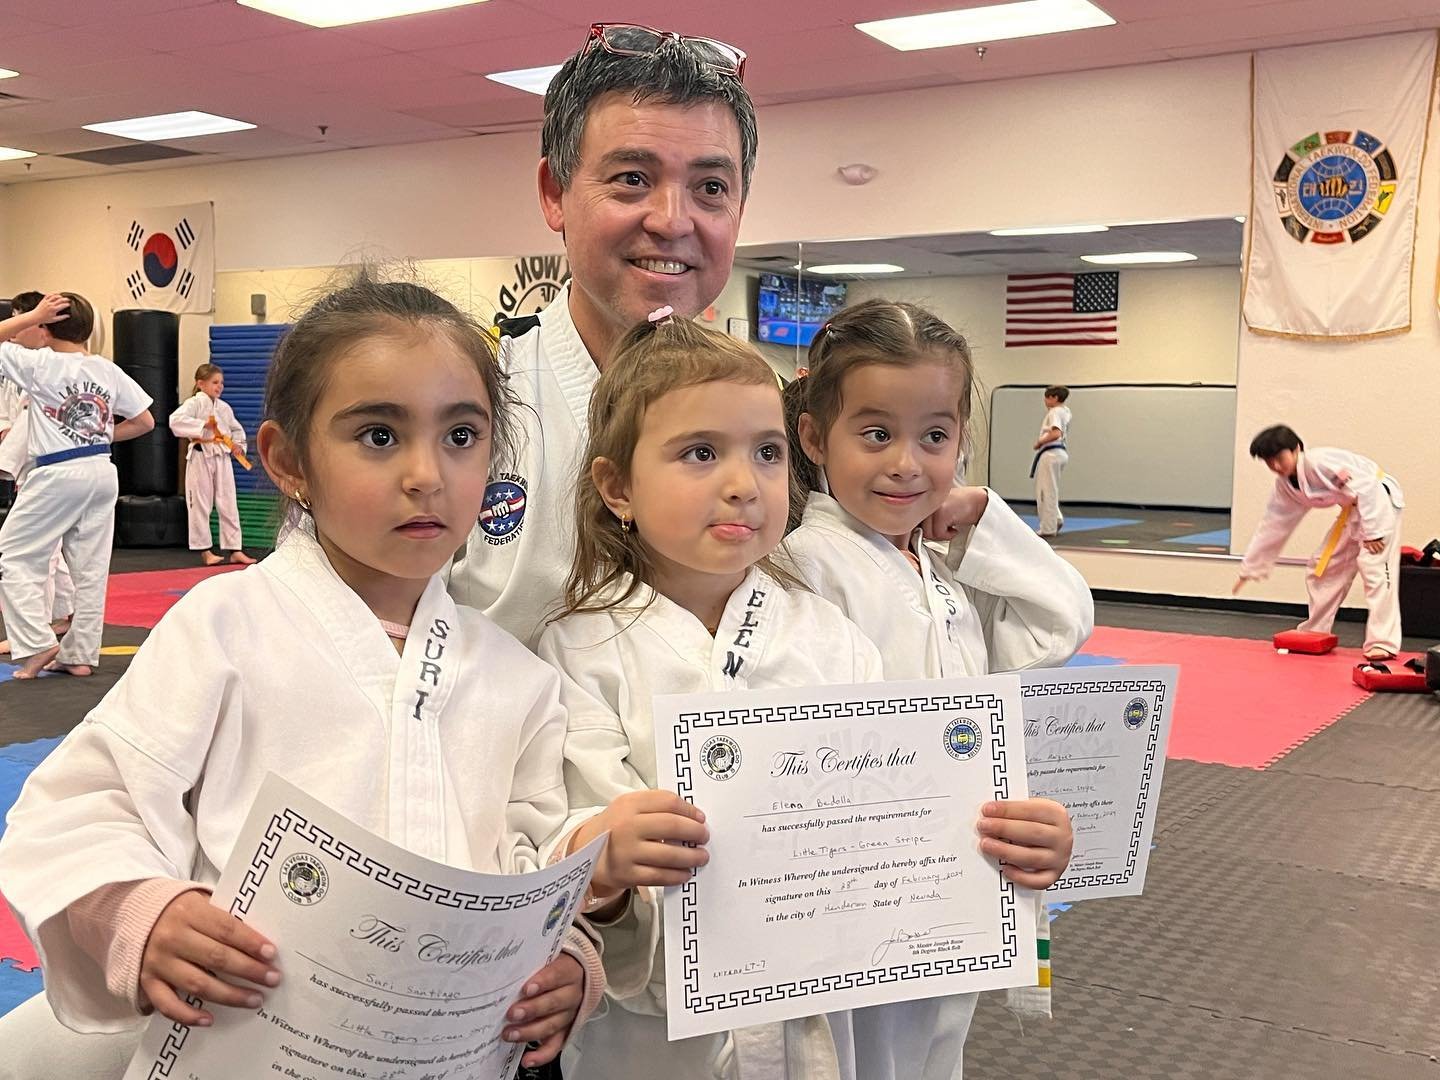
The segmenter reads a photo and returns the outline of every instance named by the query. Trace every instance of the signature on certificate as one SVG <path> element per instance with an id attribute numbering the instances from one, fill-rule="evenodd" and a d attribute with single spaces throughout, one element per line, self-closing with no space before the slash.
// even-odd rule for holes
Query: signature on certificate
<path id="1" fill-rule="evenodd" d="M 970 923 L 961 921 L 936 924 L 925 928 L 905 929 L 897 929 L 888 937 L 880 942 L 871 953 L 871 967 L 880 965 L 893 946 L 920 941 L 933 941 L 968 936 L 960 928 L 970 926 Z"/>

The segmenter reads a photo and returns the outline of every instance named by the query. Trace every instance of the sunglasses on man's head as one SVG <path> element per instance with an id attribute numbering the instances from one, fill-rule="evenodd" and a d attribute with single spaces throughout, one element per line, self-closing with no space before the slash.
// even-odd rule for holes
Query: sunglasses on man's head
<path id="1" fill-rule="evenodd" d="M 747 53 L 732 45 L 709 38 L 689 36 L 637 24 L 617 23 L 596 23 L 591 26 L 584 53 L 598 47 L 611 54 L 623 56 L 656 56 L 666 42 L 676 42 L 704 66 L 717 73 L 731 76 L 742 82 Z"/>

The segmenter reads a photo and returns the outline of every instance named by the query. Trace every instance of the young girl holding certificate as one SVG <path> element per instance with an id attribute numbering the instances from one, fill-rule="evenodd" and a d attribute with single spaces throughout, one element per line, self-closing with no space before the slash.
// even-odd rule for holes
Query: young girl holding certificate
<path id="1" fill-rule="evenodd" d="M 812 468 L 796 472 L 812 482 L 801 524 L 786 540 L 804 577 L 822 595 L 836 603 L 880 647 L 886 679 L 956 677 L 1061 665 L 1083 644 L 1093 628 L 1093 601 L 1082 577 L 987 488 L 966 488 L 968 510 L 947 554 L 922 542 L 921 527 L 950 493 L 969 413 L 972 373 L 968 347 L 963 338 L 936 316 L 912 304 L 875 299 L 845 309 L 824 326 L 809 349 L 809 374 L 789 387 L 790 413 L 798 416 L 795 451 Z M 1065 807 L 1048 799 L 1029 799 L 994 804 L 995 816 L 980 821 L 985 850 L 1005 861 L 1004 874 L 1018 884 L 1038 891 L 1055 882 L 1068 864 L 1072 835 Z M 974 1007 L 974 994 L 896 1005 L 950 1038 L 912 1042 L 902 1068 L 861 1067 L 864 1076 L 959 1076 L 964 1034 Z M 1048 1014 L 1048 923 L 1043 902 L 1037 902 L 1043 990 L 1011 993 L 1012 1006 Z M 856 1055 L 866 1063 L 874 1024 L 887 1029 L 894 1021 L 860 1009 L 855 1015 Z"/>
<path id="2" fill-rule="evenodd" d="M 839 1013 L 667 1043 L 664 959 L 660 952 L 661 888 L 686 882 L 692 868 L 706 863 L 708 834 L 701 812 L 672 793 L 658 791 L 651 703 L 654 694 L 871 682 L 882 675 L 877 649 L 832 604 L 799 585 L 780 551 L 788 504 L 788 462 L 781 400 L 774 375 L 753 349 L 688 322 L 671 320 L 662 309 L 656 322 L 636 328 L 623 340 L 594 393 L 590 409 L 590 441 L 578 490 L 577 553 L 564 615 L 543 633 L 538 651 L 561 669 L 570 725 L 566 741 L 566 781 L 576 828 L 567 845 L 570 850 L 608 829 L 611 842 L 597 869 L 595 888 L 613 1004 L 606 1017 L 585 1029 L 578 1070 L 588 1078 L 708 1077 L 864 1078 L 898 1075 L 891 1064 L 876 1072 L 855 1058 L 851 1013 Z M 875 1060 L 908 1061 L 907 1043 L 936 1036 L 887 1006 L 871 1011 L 895 1021 L 887 1031 L 873 1030 Z"/>
<path id="3" fill-rule="evenodd" d="M 454 605 L 439 575 L 466 538 L 482 506 L 492 452 L 508 449 L 513 411 L 487 333 L 425 288 L 362 278 L 319 302 L 286 336 L 271 366 L 259 451 L 267 472 L 289 501 L 293 529 L 259 567 L 205 581 L 180 600 L 153 631 L 118 684 L 26 782 L 0 846 L 0 885 L 43 959 L 47 1001 L 36 998 L 0 1022 L 7 1066 L 20 1076 L 118 1076 L 133 1049 L 142 1014 L 154 1010 L 182 1024 L 208 1026 L 216 1005 L 254 1010 L 282 977 L 288 953 L 207 900 L 261 782 L 272 770 L 362 826 L 426 858 L 491 873 L 530 871 L 567 816 L 560 758 L 565 726 L 556 673 L 479 613 Z M 593 1007 L 604 987 L 597 955 L 574 930 L 567 951 L 521 987 L 504 1039 L 539 1043 L 522 1064 L 540 1065 L 556 1056 L 581 1006 Z M 77 1031 L 131 1034 L 83 1039 L 54 1020 Z"/>

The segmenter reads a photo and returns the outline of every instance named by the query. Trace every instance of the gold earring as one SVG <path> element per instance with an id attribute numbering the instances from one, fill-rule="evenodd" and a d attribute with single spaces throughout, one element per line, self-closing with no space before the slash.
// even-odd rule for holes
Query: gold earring
<path id="1" fill-rule="evenodd" d="M 303 493 L 297 488 L 294 493 L 294 498 L 304 511 L 309 512 L 311 509 L 311 505 Z"/>
<path id="2" fill-rule="evenodd" d="M 631 530 L 631 519 L 627 516 L 623 514 L 619 516 L 620 525 L 622 533 L 628 535 Z"/>

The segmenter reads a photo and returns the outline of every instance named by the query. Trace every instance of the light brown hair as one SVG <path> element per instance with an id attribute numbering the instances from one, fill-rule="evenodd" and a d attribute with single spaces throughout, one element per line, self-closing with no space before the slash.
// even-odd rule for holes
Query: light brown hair
<path id="1" fill-rule="evenodd" d="M 592 477 L 592 463 L 599 457 L 611 462 L 622 482 L 629 482 L 635 449 L 640 439 L 647 409 L 670 391 L 716 382 L 774 386 L 779 397 L 778 378 L 754 347 L 686 320 L 669 319 L 635 326 L 619 341 L 610 363 L 593 390 L 588 413 L 589 434 L 576 487 L 576 552 L 558 618 L 574 612 L 607 610 L 625 606 L 641 585 L 654 582 L 654 555 L 636 529 L 625 531 L 604 501 Z M 773 553 L 758 561 L 761 568 L 787 588 L 805 588 L 784 560 Z M 630 575 L 622 596 L 607 596 L 611 586 Z"/>
<path id="2" fill-rule="evenodd" d="M 843 384 L 846 373 L 867 363 L 909 368 L 924 363 L 941 363 L 963 376 L 959 411 L 961 443 L 970 418 L 974 368 L 966 339 L 929 310 L 911 303 L 875 298 L 847 307 L 831 318 L 818 332 L 808 351 L 808 374 L 792 384 L 788 411 L 796 422 L 790 426 L 794 483 L 808 490 L 818 489 L 818 472 L 811 465 L 798 439 L 798 420 L 801 413 L 810 415 L 819 437 L 823 440 L 843 410 Z"/>
<path id="3" fill-rule="evenodd" d="M 197 386 L 217 374 L 224 374 L 221 367 L 212 363 L 203 363 L 196 368 L 194 375 L 194 382 Z"/>

